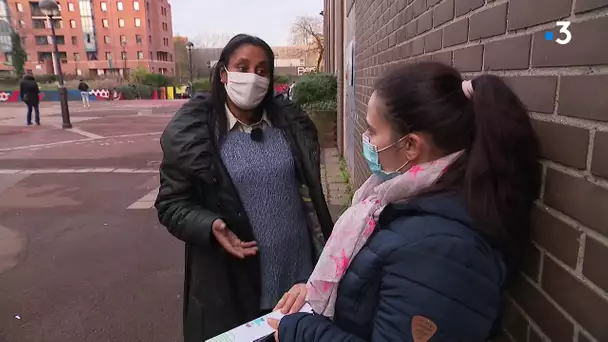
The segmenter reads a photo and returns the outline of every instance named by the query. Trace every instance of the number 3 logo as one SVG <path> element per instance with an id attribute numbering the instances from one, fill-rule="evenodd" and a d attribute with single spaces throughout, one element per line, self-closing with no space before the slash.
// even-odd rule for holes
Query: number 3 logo
<path id="1" fill-rule="evenodd" d="M 557 22 L 557 26 L 560 26 L 561 28 L 559 32 L 565 35 L 565 39 L 560 38 L 556 39 L 556 42 L 561 45 L 565 45 L 569 43 L 570 42 L 572 38 L 572 34 L 569 30 L 569 28 L 571 24 L 571 22 L 567 21 L 559 21 L 561 22 Z"/>

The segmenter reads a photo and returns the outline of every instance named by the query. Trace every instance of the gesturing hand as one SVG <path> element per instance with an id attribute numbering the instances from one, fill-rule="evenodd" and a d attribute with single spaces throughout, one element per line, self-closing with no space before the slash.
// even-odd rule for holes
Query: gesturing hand
<path id="1" fill-rule="evenodd" d="M 232 231 L 228 229 L 224 221 L 220 219 L 216 219 L 212 224 L 212 231 L 215 238 L 220 245 L 230 254 L 238 258 L 242 259 L 246 257 L 255 255 L 258 250 L 256 241 L 246 242 L 241 241 Z"/>
<path id="2" fill-rule="evenodd" d="M 273 311 L 280 310 L 282 314 L 293 314 L 299 311 L 303 307 L 305 303 L 307 290 L 306 288 L 306 284 L 296 284 L 287 292 L 283 296 L 279 301 L 273 310 Z"/>

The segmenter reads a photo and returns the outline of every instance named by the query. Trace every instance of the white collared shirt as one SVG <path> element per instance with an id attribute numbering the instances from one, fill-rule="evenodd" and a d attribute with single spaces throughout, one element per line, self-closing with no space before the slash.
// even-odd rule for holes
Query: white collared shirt
<path id="1" fill-rule="evenodd" d="M 259 128 L 263 129 L 266 127 L 271 127 L 271 124 L 268 118 L 265 109 L 263 113 L 262 118 L 259 122 L 249 125 L 248 125 L 238 120 L 235 116 L 230 110 L 226 104 L 225 108 L 228 121 L 228 131 L 238 130 L 242 132 L 250 134 L 254 128 Z"/>

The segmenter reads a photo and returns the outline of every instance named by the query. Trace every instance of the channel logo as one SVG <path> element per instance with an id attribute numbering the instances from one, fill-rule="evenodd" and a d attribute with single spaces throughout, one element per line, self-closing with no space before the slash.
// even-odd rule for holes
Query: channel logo
<path id="1" fill-rule="evenodd" d="M 554 41 L 561 45 L 565 45 L 569 43 L 572 39 L 572 34 L 569 29 L 571 22 L 569 21 L 560 21 L 556 23 L 556 27 L 560 27 L 559 33 L 560 34 L 556 36 L 552 31 L 545 32 L 544 36 L 547 41 Z"/>

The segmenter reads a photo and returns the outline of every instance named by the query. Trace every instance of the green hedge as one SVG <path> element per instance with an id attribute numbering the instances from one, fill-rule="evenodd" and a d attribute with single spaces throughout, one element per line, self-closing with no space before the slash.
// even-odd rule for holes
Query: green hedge
<path id="1" fill-rule="evenodd" d="M 300 78 L 295 87 L 294 92 L 294 102 L 299 105 L 306 107 L 306 104 L 331 102 L 336 103 L 337 97 L 337 79 L 334 75 L 323 73 L 313 73 Z"/>
<path id="2" fill-rule="evenodd" d="M 122 93 L 125 100 L 131 100 L 139 98 L 142 99 L 152 99 L 153 91 L 158 89 L 157 88 L 141 84 L 128 85 L 117 87 L 117 90 Z"/>
<path id="3" fill-rule="evenodd" d="M 211 89 L 211 84 L 209 80 L 207 79 L 200 79 L 193 82 L 193 91 L 195 92 L 199 92 L 210 91 Z"/>

